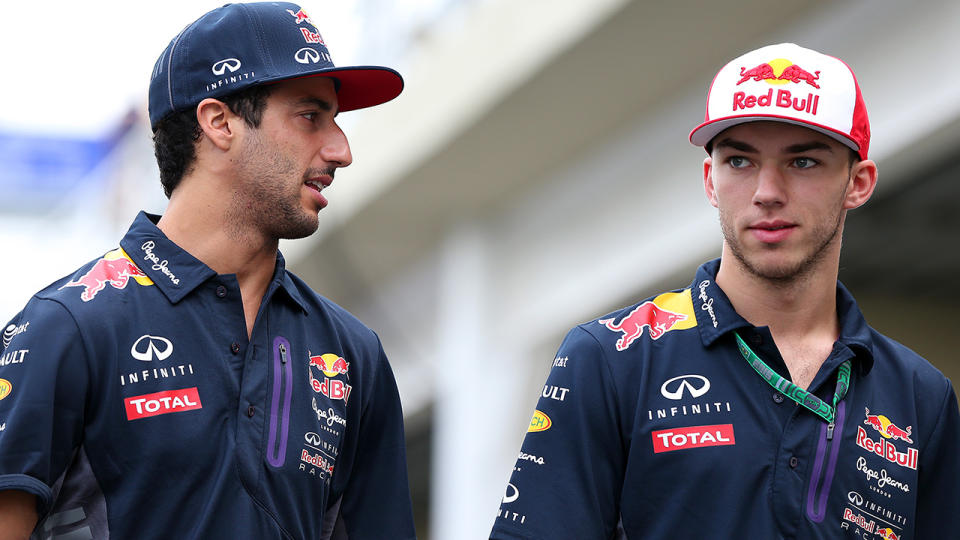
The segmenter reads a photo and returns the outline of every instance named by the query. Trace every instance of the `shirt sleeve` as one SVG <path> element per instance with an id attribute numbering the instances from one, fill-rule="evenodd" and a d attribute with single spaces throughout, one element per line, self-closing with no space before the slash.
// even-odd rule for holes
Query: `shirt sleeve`
<path id="1" fill-rule="evenodd" d="M 491 539 L 550 539 L 607 540 L 615 535 L 619 518 L 619 504 L 626 459 L 626 450 L 619 417 L 614 379 L 600 345 L 592 335 L 578 327 L 568 334 L 561 346 L 542 391 L 497 515 L 491 535 Z"/>
<path id="2" fill-rule="evenodd" d="M 947 392 L 940 411 L 938 422 L 927 443 L 922 448 L 918 471 L 918 487 L 915 538 L 945 538 L 954 537 L 960 529 L 960 513 L 954 510 L 960 509 L 960 491 L 957 487 L 957 483 L 960 478 L 960 411 L 955 393 L 951 385 L 947 381 Z"/>
<path id="3" fill-rule="evenodd" d="M 370 391 L 370 399 L 362 405 L 355 459 L 341 499 L 333 504 L 339 504 L 339 516 L 332 535 L 334 540 L 415 539 L 415 532 L 407 471 L 402 410 L 394 374 L 381 347 Z"/>
<path id="4" fill-rule="evenodd" d="M 75 320 L 60 303 L 35 298 L 6 328 L 13 329 L 0 361 L 0 490 L 22 490 L 38 496 L 38 516 L 43 517 L 52 502 L 54 486 L 69 464 L 82 438 L 88 375 L 86 355 Z"/>

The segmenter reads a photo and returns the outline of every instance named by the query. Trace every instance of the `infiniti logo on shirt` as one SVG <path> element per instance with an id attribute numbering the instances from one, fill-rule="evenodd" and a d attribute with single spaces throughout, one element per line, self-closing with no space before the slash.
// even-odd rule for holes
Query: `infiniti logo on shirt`
<path id="1" fill-rule="evenodd" d="M 147 335 L 143 335 L 132 346 L 130 352 L 134 358 L 143 361 L 152 361 L 154 357 L 162 361 L 169 357 L 173 351 L 173 345 L 171 341 L 163 337 Z"/>
<path id="2" fill-rule="evenodd" d="M 683 398 L 685 391 L 689 393 L 691 397 L 695 398 L 700 397 L 707 393 L 710 388 L 710 382 L 706 377 L 698 375 L 689 374 L 672 378 L 664 382 L 660 390 L 662 395 L 667 398 L 673 400 L 679 400 Z"/>

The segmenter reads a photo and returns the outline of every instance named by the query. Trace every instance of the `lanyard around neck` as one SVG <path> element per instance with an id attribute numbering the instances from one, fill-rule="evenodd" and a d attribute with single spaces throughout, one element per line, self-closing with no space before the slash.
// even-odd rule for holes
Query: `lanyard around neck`
<path id="1" fill-rule="evenodd" d="M 781 376 L 767 365 L 757 354 L 753 352 L 743 339 L 735 332 L 738 349 L 750 366 L 766 381 L 774 388 L 792 400 L 816 414 L 828 422 L 828 439 L 832 439 L 837 405 L 844 397 L 849 387 L 849 379 L 851 368 L 851 363 L 848 359 L 842 363 L 838 371 L 837 382 L 832 406 L 828 404 L 813 394 L 799 387 L 795 384 Z"/>

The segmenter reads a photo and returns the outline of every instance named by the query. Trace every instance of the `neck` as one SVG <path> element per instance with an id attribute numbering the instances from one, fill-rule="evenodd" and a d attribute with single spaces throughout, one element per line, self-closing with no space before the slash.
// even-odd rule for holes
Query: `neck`
<path id="1" fill-rule="evenodd" d="M 836 292 L 839 257 L 825 257 L 806 272 L 791 279 L 769 279 L 750 272 L 725 245 L 716 281 L 728 297 L 738 314 L 755 326 L 768 326 L 776 341 L 829 339 L 831 343 L 839 336 L 839 324 L 836 309 Z"/>
<path id="2" fill-rule="evenodd" d="M 249 336 L 261 301 L 275 270 L 278 240 L 267 237 L 252 225 L 237 219 L 237 212 L 231 205 L 230 191 L 215 178 L 204 179 L 192 177 L 184 180 L 171 197 L 167 209 L 157 225 L 170 240 L 208 266 L 219 274 L 235 274 L 240 288 L 246 316 Z"/>

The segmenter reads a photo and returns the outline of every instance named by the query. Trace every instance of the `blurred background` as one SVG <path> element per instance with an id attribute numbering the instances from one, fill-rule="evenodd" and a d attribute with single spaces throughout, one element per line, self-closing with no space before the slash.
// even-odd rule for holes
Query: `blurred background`
<path id="1" fill-rule="evenodd" d="M 702 149 L 689 145 L 686 134 L 702 119 L 707 86 L 720 65 L 751 48 L 789 40 L 842 58 L 854 68 L 863 89 L 873 127 L 871 157 L 879 162 L 880 184 L 872 201 L 849 216 L 840 273 L 874 327 L 911 346 L 957 382 L 960 372 L 956 343 L 960 227 L 960 167 L 956 159 L 960 133 L 960 70 L 956 69 L 960 4 L 949 0 L 908 3 L 892 0 L 778 2 L 747 0 L 724 2 L 613 0 L 311 0 L 301 3 L 319 27 L 337 64 L 387 64 L 405 75 L 406 91 L 392 103 L 339 117 L 352 145 L 354 164 L 336 177 L 317 235 L 281 246 L 293 271 L 379 332 L 394 368 L 405 410 L 411 485 L 420 539 L 486 539 L 547 370 L 567 328 L 663 290 L 688 286 L 699 263 L 719 255 L 721 239 L 715 211 L 701 192 Z M 0 247 L 0 320 L 10 319 L 35 291 L 114 246 L 140 209 L 162 213 L 166 202 L 159 184 L 146 115 L 146 90 L 153 63 L 168 41 L 185 25 L 221 2 L 57 2 L 6 7 L 0 26 Z"/>

